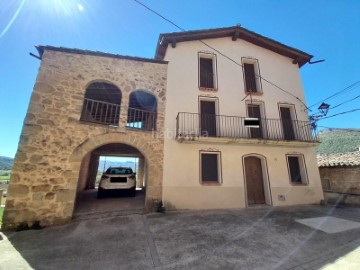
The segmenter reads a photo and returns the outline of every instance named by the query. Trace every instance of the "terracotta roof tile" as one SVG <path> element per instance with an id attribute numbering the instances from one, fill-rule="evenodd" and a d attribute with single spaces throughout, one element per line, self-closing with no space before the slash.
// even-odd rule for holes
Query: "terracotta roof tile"
<path id="1" fill-rule="evenodd" d="M 360 166 L 360 151 L 355 151 L 357 152 L 339 153 L 329 154 L 325 154 L 317 155 L 318 165 L 318 167 L 325 167 L 346 166 Z"/>

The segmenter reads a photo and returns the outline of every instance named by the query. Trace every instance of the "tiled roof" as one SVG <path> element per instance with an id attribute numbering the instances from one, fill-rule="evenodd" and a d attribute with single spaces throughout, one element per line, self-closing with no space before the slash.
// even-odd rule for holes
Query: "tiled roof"
<path id="1" fill-rule="evenodd" d="M 318 167 L 326 167 L 347 166 L 360 166 L 360 151 L 355 151 L 357 152 L 340 153 L 330 154 L 325 154 L 317 155 L 318 165 Z"/>
<path id="2" fill-rule="evenodd" d="M 188 31 L 168 33 L 163 33 L 159 35 L 159 38 L 155 56 L 156 59 L 163 59 L 169 43 L 175 46 L 177 42 L 200 40 L 225 37 L 232 37 L 234 42 L 238 38 L 275 52 L 290 58 L 294 59 L 294 63 L 298 63 L 300 67 L 309 61 L 313 56 L 295 48 L 286 45 L 279 42 L 256 33 L 240 26 L 236 26 L 230 27 L 209 29 Z"/>
<path id="3" fill-rule="evenodd" d="M 169 62 L 163 60 L 148 58 L 129 56 L 116 54 L 108 53 L 97 51 L 86 50 L 73 48 L 59 47 L 37 45 L 39 46 L 35 46 L 39 53 L 40 57 L 41 58 L 45 50 L 55 51 L 69 53 L 88 55 L 97 56 L 116 58 L 130 60 L 147 62 L 163 64 L 167 64 Z"/>

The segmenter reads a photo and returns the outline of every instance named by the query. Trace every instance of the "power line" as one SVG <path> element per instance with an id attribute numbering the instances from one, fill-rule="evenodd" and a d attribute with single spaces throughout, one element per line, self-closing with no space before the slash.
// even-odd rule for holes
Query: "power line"
<path id="1" fill-rule="evenodd" d="M 185 32 L 186 30 L 175 23 L 169 19 L 165 17 L 159 13 L 148 6 L 137 0 L 133 0 L 137 3 L 153 13 L 163 19 L 177 28 L 182 31 Z M 304 105 L 306 109 L 310 110 L 302 100 L 290 92 L 273 83 L 265 78 L 257 74 L 254 75 L 259 78 L 260 78 L 271 85 L 280 90 L 290 95 L 299 101 Z M 197 40 L 209 48 L 213 50 L 222 56 L 235 64 L 239 66 L 243 69 L 243 65 L 237 62 L 237 61 L 226 55 L 217 49 L 203 41 L 202 39 Z"/>
<path id="2" fill-rule="evenodd" d="M 358 81 L 348 86 L 343 89 L 340 90 L 328 97 L 323 100 L 317 102 L 310 106 L 309 108 L 311 108 L 318 104 L 322 102 L 324 102 L 337 96 L 337 95 L 344 94 L 347 92 L 351 91 L 355 89 L 360 86 L 360 81 Z"/>
<path id="3" fill-rule="evenodd" d="M 358 98 L 360 98 L 360 95 L 357 96 L 353 98 L 343 102 L 332 107 L 329 109 L 333 109 L 338 107 L 342 105 L 352 101 Z"/>
<path id="4" fill-rule="evenodd" d="M 360 111 L 360 108 L 356 108 L 358 109 L 354 109 L 352 110 L 339 113 L 329 116 L 320 118 L 316 121 L 319 121 L 325 119 L 334 117 L 340 115 L 351 113 L 356 111 Z"/>

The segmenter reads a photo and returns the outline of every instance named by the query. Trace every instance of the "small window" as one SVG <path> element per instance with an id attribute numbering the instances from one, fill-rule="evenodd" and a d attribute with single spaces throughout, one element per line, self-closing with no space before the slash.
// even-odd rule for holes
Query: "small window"
<path id="1" fill-rule="evenodd" d="M 307 184 L 307 181 L 306 170 L 303 156 L 299 155 L 287 155 L 287 159 L 289 175 L 291 183 L 296 185 L 301 184 Z"/>
<path id="2" fill-rule="evenodd" d="M 200 155 L 200 179 L 202 183 L 221 183 L 221 173 L 220 156 L 220 152 L 201 152 Z"/>
<path id="3" fill-rule="evenodd" d="M 244 59 L 242 60 L 243 66 L 243 72 L 245 87 L 245 92 L 254 93 L 261 93 L 261 85 L 259 68 L 257 60 L 253 59 Z"/>
<path id="4" fill-rule="evenodd" d="M 208 53 L 199 53 L 199 88 L 215 89 L 217 88 L 216 71 L 216 55 Z"/>

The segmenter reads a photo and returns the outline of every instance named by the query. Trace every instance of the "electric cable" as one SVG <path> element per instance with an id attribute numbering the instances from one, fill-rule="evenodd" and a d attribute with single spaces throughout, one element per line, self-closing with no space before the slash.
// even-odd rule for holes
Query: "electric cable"
<path id="1" fill-rule="evenodd" d="M 137 3 L 161 18 L 174 26 L 180 30 L 184 32 L 186 32 L 186 30 L 175 23 L 171 20 L 167 18 L 148 6 L 137 0 L 133 0 Z M 304 105 L 307 110 L 311 111 L 309 107 L 299 98 L 290 92 L 273 83 L 260 75 L 256 74 L 254 75 L 259 78 L 278 89 L 290 95 L 299 101 Z M 202 39 L 197 40 L 209 48 L 213 50 L 222 56 L 235 64 L 239 66 L 243 69 L 243 65 L 237 62 L 237 61 L 226 55 L 217 49 L 203 41 Z"/>

